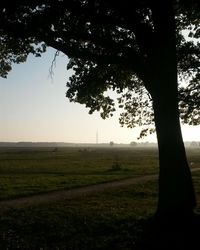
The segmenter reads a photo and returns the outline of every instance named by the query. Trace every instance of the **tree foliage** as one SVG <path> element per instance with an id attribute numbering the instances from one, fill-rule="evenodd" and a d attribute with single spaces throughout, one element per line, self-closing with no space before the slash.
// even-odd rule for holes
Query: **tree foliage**
<path id="1" fill-rule="evenodd" d="M 132 128 L 137 125 L 145 126 L 141 136 L 146 134 L 149 127 L 151 132 L 154 119 L 151 98 L 148 92 L 148 78 L 157 73 L 154 62 L 159 59 L 159 52 L 169 27 L 161 27 L 163 13 L 159 11 L 165 8 L 165 1 L 149 0 L 138 0 L 132 1 L 128 0 L 118 1 L 110 0 L 106 1 L 98 0 L 70 0 L 66 1 L 58 0 L 13 1 L 7 0 L 0 3 L 0 75 L 4 78 L 11 69 L 13 63 L 25 62 L 29 53 L 39 56 L 46 50 L 46 46 L 50 46 L 66 54 L 70 58 L 67 68 L 74 71 L 67 84 L 67 97 L 72 101 L 84 104 L 91 110 L 88 112 L 100 111 L 103 118 L 110 116 L 115 110 L 116 102 L 107 94 L 107 90 L 115 90 L 118 95 L 118 106 L 123 109 L 119 120 L 121 124 Z M 179 87 L 179 99 L 180 117 L 184 123 L 195 125 L 200 124 L 200 48 L 199 44 L 200 32 L 200 9 L 198 0 L 174 0 L 169 2 L 173 7 L 176 23 L 176 45 L 177 69 L 180 82 Z M 188 36 L 183 32 L 189 29 Z"/>

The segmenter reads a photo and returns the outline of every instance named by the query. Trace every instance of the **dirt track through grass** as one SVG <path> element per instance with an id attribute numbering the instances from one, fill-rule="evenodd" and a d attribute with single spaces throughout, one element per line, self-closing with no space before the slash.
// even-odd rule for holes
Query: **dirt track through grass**
<path id="1" fill-rule="evenodd" d="M 54 202 L 61 200 L 74 199 L 80 197 L 82 197 L 88 195 L 106 191 L 107 190 L 118 188 L 140 183 L 141 182 L 145 182 L 151 180 L 155 180 L 159 177 L 156 173 L 151 175 L 140 176 L 136 177 L 122 180 L 118 181 L 113 181 L 111 182 L 98 184 L 84 187 L 71 189 L 72 190 L 64 190 L 54 191 L 46 193 L 23 197 L 10 200 L 0 201 L 0 211 L 4 211 L 10 208 L 17 207 L 15 206 L 33 205 L 37 205 L 45 203 Z M 190 170 L 193 172 L 198 171 L 200 171 L 200 168 L 195 168 Z"/>

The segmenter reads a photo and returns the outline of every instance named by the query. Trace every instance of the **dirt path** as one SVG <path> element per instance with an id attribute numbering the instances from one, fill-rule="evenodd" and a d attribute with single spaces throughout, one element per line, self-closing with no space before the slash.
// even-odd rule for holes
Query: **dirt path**
<path id="1" fill-rule="evenodd" d="M 10 208 L 23 205 L 36 205 L 51 202 L 55 202 L 61 200 L 73 199 L 75 198 L 82 197 L 99 192 L 103 192 L 109 189 L 114 189 L 119 187 L 123 187 L 138 183 L 156 179 L 158 178 L 158 175 L 154 174 L 150 175 L 148 175 L 135 177 L 127 179 L 105 183 L 98 184 L 84 187 L 76 188 L 69 190 L 62 190 L 54 191 L 42 194 L 30 195 L 32 196 L 18 198 L 10 200 L 0 201 L 0 211 L 4 211 Z M 200 171 L 200 168 L 195 168 L 190 170 L 193 172 L 198 171 Z"/>

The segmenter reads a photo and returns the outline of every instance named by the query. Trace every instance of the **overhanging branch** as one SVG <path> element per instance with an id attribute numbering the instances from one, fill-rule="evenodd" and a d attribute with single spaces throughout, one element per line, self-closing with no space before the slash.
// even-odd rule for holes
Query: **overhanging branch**
<path id="1" fill-rule="evenodd" d="M 114 55 L 104 54 L 98 54 L 93 52 L 88 49 L 82 49 L 68 45 L 68 44 L 48 39 L 44 39 L 44 41 L 47 45 L 56 49 L 62 52 L 70 58 L 78 58 L 86 60 L 90 60 L 101 64 L 117 64 L 122 66 L 128 70 L 130 70 L 136 72 L 136 74 L 141 75 L 141 74 L 144 70 L 145 66 L 145 64 L 140 56 L 136 54 L 132 53 L 128 58 L 126 57 Z"/>

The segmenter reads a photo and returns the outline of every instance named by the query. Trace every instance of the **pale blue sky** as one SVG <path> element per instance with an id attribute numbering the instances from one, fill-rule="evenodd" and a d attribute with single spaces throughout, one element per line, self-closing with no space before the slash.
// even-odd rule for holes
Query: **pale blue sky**
<path id="1" fill-rule="evenodd" d="M 12 70 L 9 74 L 7 79 L 0 78 L 0 141 L 42 141 L 83 142 L 96 143 L 96 132 L 98 129 L 99 139 L 99 143 L 113 141 L 117 143 L 129 143 L 137 138 L 139 133 L 139 129 L 133 129 L 121 128 L 119 124 L 117 115 L 111 118 L 104 120 L 100 117 L 99 112 L 89 116 L 87 108 L 83 105 L 70 103 L 65 96 L 66 88 L 66 82 L 70 74 L 66 69 L 67 58 L 63 56 L 58 56 L 53 80 L 49 76 L 49 69 L 54 56 L 54 50 L 48 48 L 48 52 L 40 58 L 29 57 L 27 62 L 19 65 L 14 65 Z M 200 126 L 197 127 L 183 126 L 183 134 L 184 140 L 193 140 L 200 141 Z M 144 140 L 155 141 L 155 136 L 146 137 Z"/>

